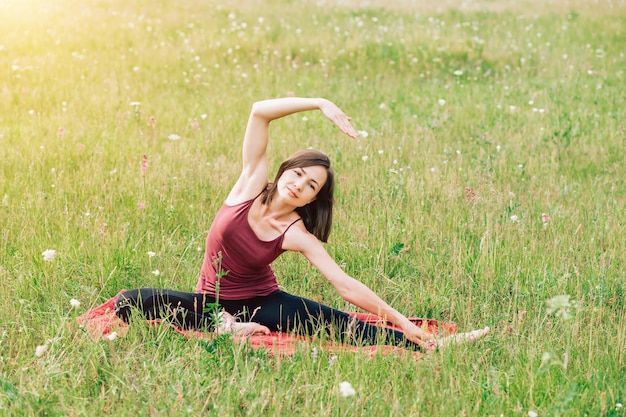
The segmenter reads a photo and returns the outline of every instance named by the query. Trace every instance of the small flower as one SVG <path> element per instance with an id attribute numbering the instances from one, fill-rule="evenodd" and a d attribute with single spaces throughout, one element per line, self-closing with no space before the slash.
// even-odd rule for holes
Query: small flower
<path id="1" fill-rule="evenodd" d="M 168 139 L 171 140 L 175 141 L 180 139 L 180 136 L 176 134 L 170 134 L 169 136 L 168 134 Z"/>
<path id="2" fill-rule="evenodd" d="M 70 302 L 71 307 L 76 308 L 80 307 L 81 302 L 79 300 L 75 299 L 71 299 Z"/>
<path id="3" fill-rule="evenodd" d="M 154 257 L 156 254 L 156 253 L 152 251 L 148 251 L 147 254 L 150 258 Z"/>
<path id="4" fill-rule="evenodd" d="M 146 171 L 149 165 L 148 160 L 148 156 L 145 154 L 143 154 L 143 155 L 140 162 L 140 167 L 142 171 Z"/>
<path id="5" fill-rule="evenodd" d="M 117 332 L 114 331 L 106 336 L 107 339 L 111 341 L 115 340 L 118 336 Z"/>
<path id="6" fill-rule="evenodd" d="M 313 347 L 311 352 L 311 356 L 315 359 L 317 358 L 319 353 L 317 348 L 315 347 Z"/>
<path id="7" fill-rule="evenodd" d="M 41 253 L 44 259 L 44 261 L 50 262 L 51 261 L 54 259 L 57 253 L 56 250 L 50 249 L 48 249 Z"/>
<path id="8" fill-rule="evenodd" d="M 129 105 L 136 108 L 140 106 L 141 103 L 137 101 L 133 101 L 129 103 Z"/>
<path id="9" fill-rule="evenodd" d="M 511 221 L 514 222 L 519 222 L 519 217 L 516 215 L 512 215 L 510 218 Z"/>
<path id="10" fill-rule="evenodd" d="M 191 124 L 191 126 L 193 130 L 197 130 L 199 128 L 199 124 L 197 120 L 194 120 Z"/>
<path id="11" fill-rule="evenodd" d="M 620 409 L 623 408 L 623 404 L 618 402 L 617 404 L 616 402 L 616 409 Z"/>
<path id="12" fill-rule="evenodd" d="M 62 138 L 65 134 L 65 128 L 61 126 L 61 128 L 60 126 L 57 132 L 57 137 Z"/>
<path id="13" fill-rule="evenodd" d="M 367 138 L 369 134 L 368 133 L 367 131 L 362 130 L 358 130 L 357 132 L 358 136 L 360 136 L 364 138 Z"/>
<path id="14" fill-rule="evenodd" d="M 144 210 L 145 208 L 145 204 L 143 202 L 139 202 L 138 201 L 137 206 L 140 210 Z"/>
<path id="15" fill-rule="evenodd" d="M 439 98 L 438 103 L 440 106 L 444 106 L 446 104 L 446 100 L 442 99 L 440 99 Z"/>
<path id="16" fill-rule="evenodd" d="M 334 363 L 338 358 L 338 356 L 336 355 L 334 355 L 329 358 L 329 365 L 333 365 Z"/>
<path id="17" fill-rule="evenodd" d="M 570 295 L 566 294 L 564 295 L 559 295 L 547 300 L 546 303 L 548 307 L 547 311 L 548 316 L 554 312 L 557 317 L 560 316 L 565 320 L 571 319 L 570 309 L 576 307 L 577 303 L 570 299 Z"/>
<path id="18" fill-rule="evenodd" d="M 156 276 L 158 276 L 162 273 L 158 270 L 159 269 L 152 271 L 152 274 Z"/>
<path id="19" fill-rule="evenodd" d="M 542 213 L 541 219 L 544 224 L 550 222 L 551 220 L 550 216 L 546 213 Z"/>
<path id="20" fill-rule="evenodd" d="M 538 417 L 538 413 L 534 411 L 530 410 L 528 412 L 528 417 Z"/>
<path id="21" fill-rule="evenodd" d="M 156 126 L 156 120 L 154 116 L 150 116 L 150 117 L 148 121 L 148 124 L 153 130 Z"/>
<path id="22" fill-rule="evenodd" d="M 454 75 L 459 76 L 460 76 L 464 73 L 463 72 L 462 70 L 456 70 L 455 72 L 454 70 Z"/>
<path id="23" fill-rule="evenodd" d="M 38 345 L 35 350 L 35 356 L 40 357 L 47 351 L 47 345 Z"/>
<path id="24" fill-rule="evenodd" d="M 366 155 L 365 155 L 361 157 L 362 161 L 366 162 L 368 160 L 368 156 Z"/>
<path id="25" fill-rule="evenodd" d="M 350 383 L 346 381 L 339 383 L 339 387 L 340 393 L 343 397 L 349 397 L 353 396 L 357 393 L 356 392 Z"/>

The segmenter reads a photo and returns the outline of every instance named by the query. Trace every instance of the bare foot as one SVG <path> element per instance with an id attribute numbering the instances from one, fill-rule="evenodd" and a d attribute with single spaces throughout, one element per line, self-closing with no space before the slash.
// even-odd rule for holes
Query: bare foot
<path id="1" fill-rule="evenodd" d="M 270 334 L 270 330 L 265 326 L 262 325 L 255 322 L 235 322 L 233 328 L 233 334 L 238 335 L 248 336 L 256 334 L 266 334 L 264 335 Z"/>
<path id="2" fill-rule="evenodd" d="M 269 334 L 270 330 L 266 327 L 255 322 L 237 322 L 235 317 L 224 311 L 223 311 L 218 314 L 219 322 L 216 330 L 218 334 L 231 333 L 235 335 L 240 335 L 247 336 L 255 334 Z"/>
<path id="3" fill-rule="evenodd" d="M 453 345 L 464 343 L 470 343 L 475 341 L 483 337 L 489 333 L 490 329 L 489 327 L 484 327 L 486 328 L 474 330 L 469 332 L 453 334 L 449 336 L 426 342 L 426 348 L 430 351 L 447 347 Z"/>

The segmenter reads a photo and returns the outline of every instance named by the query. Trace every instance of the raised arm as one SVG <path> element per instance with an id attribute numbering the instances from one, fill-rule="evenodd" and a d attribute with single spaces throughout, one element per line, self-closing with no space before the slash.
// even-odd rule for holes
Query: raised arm
<path id="1" fill-rule="evenodd" d="M 328 254 L 319 240 L 301 227 L 292 227 L 285 235 L 283 249 L 299 251 L 323 274 L 345 300 L 364 310 L 377 315 L 399 327 L 407 339 L 422 346 L 424 341 L 433 339 L 433 335 L 423 330 L 414 324 L 406 317 L 390 306 L 364 284 L 346 274 Z"/>
<path id="2" fill-rule="evenodd" d="M 290 97 L 265 100 L 254 103 L 249 117 L 244 137 L 242 156 L 243 165 L 241 174 L 227 199 L 228 204 L 236 204 L 254 197 L 263 190 L 267 183 L 268 177 L 267 147 L 269 139 L 269 128 L 270 122 L 288 115 L 309 110 L 319 110 L 344 133 L 353 138 L 358 135 L 350 123 L 350 119 L 331 101 L 321 98 L 300 98 Z"/>

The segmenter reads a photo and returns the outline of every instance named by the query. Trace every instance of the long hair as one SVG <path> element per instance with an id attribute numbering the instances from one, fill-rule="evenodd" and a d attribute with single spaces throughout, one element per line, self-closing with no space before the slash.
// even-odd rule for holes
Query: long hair
<path id="1" fill-rule="evenodd" d="M 332 213 L 334 201 L 333 195 L 334 191 L 334 175 L 330 165 L 330 160 L 328 156 L 321 152 L 313 149 L 306 149 L 298 151 L 282 162 L 276 174 L 274 181 L 268 184 L 268 186 L 261 196 L 261 202 L 266 205 L 271 202 L 277 190 L 278 180 L 286 170 L 297 168 L 304 168 L 312 166 L 322 166 L 326 169 L 327 175 L 327 179 L 317 194 L 315 200 L 305 206 L 296 208 L 296 211 L 302 219 L 307 230 L 318 238 L 321 242 L 327 242 L 329 236 L 331 231 L 332 221 Z"/>

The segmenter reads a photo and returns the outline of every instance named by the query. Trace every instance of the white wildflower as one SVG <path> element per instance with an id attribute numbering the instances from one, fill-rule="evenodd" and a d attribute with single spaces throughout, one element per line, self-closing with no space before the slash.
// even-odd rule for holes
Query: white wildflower
<path id="1" fill-rule="evenodd" d="M 40 357 L 47 351 L 47 345 L 38 345 L 35 350 L 35 356 Z"/>
<path id="2" fill-rule="evenodd" d="M 80 307 L 81 302 L 79 300 L 71 298 L 70 303 L 71 307 L 76 308 Z"/>
<path id="3" fill-rule="evenodd" d="M 111 341 L 115 340 L 118 336 L 117 332 L 114 331 L 106 336 L 107 339 Z"/>
<path id="4" fill-rule="evenodd" d="M 339 384 L 339 386 L 340 394 L 344 397 L 350 397 L 355 395 L 356 393 L 355 389 L 352 386 L 349 382 L 345 381 Z"/>
<path id="5" fill-rule="evenodd" d="M 48 249 L 41 253 L 44 259 L 44 261 L 52 261 L 55 257 L 57 253 L 56 250 L 50 249 Z"/>
<path id="6" fill-rule="evenodd" d="M 148 251 L 147 254 L 150 258 L 155 256 L 156 254 L 156 253 L 152 251 Z"/>
<path id="7" fill-rule="evenodd" d="M 368 133 L 368 132 L 363 130 L 359 130 L 358 129 L 357 134 L 360 136 L 364 138 L 367 138 L 369 134 Z"/>
<path id="8" fill-rule="evenodd" d="M 446 100 L 442 99 L 440 99 L 439 98 L 438 103 L 440 106 L 444 106 L 446 104 Z"/>
<path id="9" fill-rule="evenodd" d="M 548 307 L 547 311 L 548 316 L 554 312 L 557 317 L 560 316 L 564 319 L 567 320 L 571 318 L 570 309 L 575 308 L 577 305 L 576 301 L 570 300 L 570 295 L 567 294 L 563 295 L 559 295 L 547 300 L 546 302 Z"/>
<path id="10" fill-rule="evenodd" d="M 536 411 L 529 410 L 528 413 L 528 417 L 538 417 L 538 413 L 534 412 Z"/>
<path id="11" fill-rule="evenodd" d="M 170 134 L 168 137 L 169 140 L 173 140 L 173 141 L 181 139 L 180 138 L 180 136 L 176 134 Z"/>
<path id="12" fill-rule="evenodd" d="M 156 276 L 158 276 L 162 273 L 157 269 L 153 271 L 152 270 L 152 274 Z"/>

